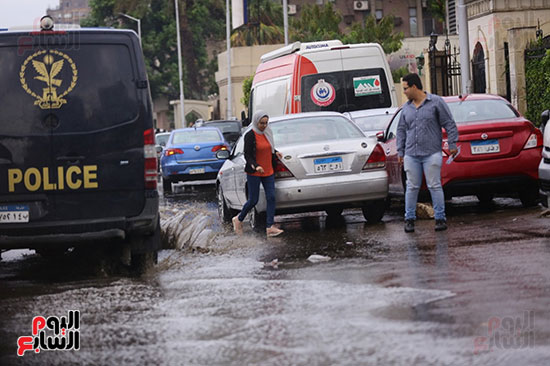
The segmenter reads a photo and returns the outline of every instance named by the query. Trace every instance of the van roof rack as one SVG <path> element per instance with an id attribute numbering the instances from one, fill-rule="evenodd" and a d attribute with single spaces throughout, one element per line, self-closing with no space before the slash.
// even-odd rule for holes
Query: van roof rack
<path id="1" fill-rule="evenodd" d="M 344 44 L 339 40 L 331 40 L 327 41 L 312 42 L 302 43 L 298 41 L 288 45 L 262 55 L 260 59 L 262 63 L 271 60 L 275 59 L 279 57 L 291 54 L 298 51 L 313 52 L 332 48 L 333 47 L 341 46 Z"/>
<path id="2" fill-rule="evenodd" d="M 299 50 L 300 50 L 301 42 L 298 41 L 278 49 L 272 51 L 265 54 L 260 57 L 260 60 L 262 63 L 279 57 L 293 53 Z"/>

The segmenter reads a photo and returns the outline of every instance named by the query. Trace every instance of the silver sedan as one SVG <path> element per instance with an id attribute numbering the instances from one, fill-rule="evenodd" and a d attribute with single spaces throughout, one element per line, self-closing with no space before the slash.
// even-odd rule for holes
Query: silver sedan
<path id="1" fill-rule="evenodd" d="M 276 214 L 319 211 L 325 210 L 329 216 L 339 216 L 344 208 L 353 207 L 361 207 L 365 218 L 368 222 L 378 222 L 383 217 L 386 205 L 385 200 L 388 193 L 388 177 L 385 167 L 385 153 L 375 138 L 368 137 L 349 119 L 342 114 L 331 112 L 315 112 L 287 115 L 270 119 L 269 124 L 273 132 L 276 148 L 284 157 L 278 163 L 275 174 Z M 216 180 L 219 213 L 222 220 L 228 222 L 243 206 L 247 200 L 247 192 L 244 151 L 244 133 L 230 152 L 218 152 L 229 155 L 219 172 Z M 252 226 L 259 226 L 265 223 L 265 214 L 266 208 L 265 195 L 261 186 L 260 201 L 249 214 Z"/>

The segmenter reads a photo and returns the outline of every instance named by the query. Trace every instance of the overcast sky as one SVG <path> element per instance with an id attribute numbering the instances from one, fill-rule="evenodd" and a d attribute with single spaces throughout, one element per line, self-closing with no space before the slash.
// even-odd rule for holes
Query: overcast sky
<path id="1" fill-rule="evenodd" d="M 0 28 L 5 28 L 13 26 L 32 25 L 35 21 L 38 22 L 40 18 L 46 14 L 46 8 L 57 8 L 59 5 L 59 0 L 0 0 Z"/>

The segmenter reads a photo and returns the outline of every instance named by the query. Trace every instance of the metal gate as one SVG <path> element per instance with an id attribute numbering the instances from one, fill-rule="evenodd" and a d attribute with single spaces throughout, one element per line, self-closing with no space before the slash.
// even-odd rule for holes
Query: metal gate
<path id="1" fill-rule="evenodd" d="M 447 39 L 445 43 L 445 49 L 440 51 L 435 48 L 435 41 L 431 41 L 429 49 L 431 93 L 443 96 L 456 95 L 460 94 L 461 88 L 459 53 L 456 47 L 452 50 L 451 49 L 450 41 Z"/>

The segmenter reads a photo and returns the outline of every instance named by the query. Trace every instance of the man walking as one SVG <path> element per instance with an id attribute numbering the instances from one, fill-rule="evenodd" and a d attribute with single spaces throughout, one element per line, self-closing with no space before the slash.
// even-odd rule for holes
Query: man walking
<path id="1" fill-rule="evenodd" d="M 441 97 L 423 91 L 421 80 L 417 74 L 408 74 L 403 79 L 402 85 L 408 101 L 403 107 L 397 130 L 397 147 L 400 163 L 404 161 L 404 166 L 407 180 L 405 198 L 405 233 L 414 232 L 417 198 L 424 174 L 433 203 L 435 220 L 435 231 L 447 230 L 445 211 L 445 203 L 441 180 L 442 150 L 442 128 L 446 129 L 449 151 L 454 156 L 457 152 L 458 130 L 448 107 Z"/>

